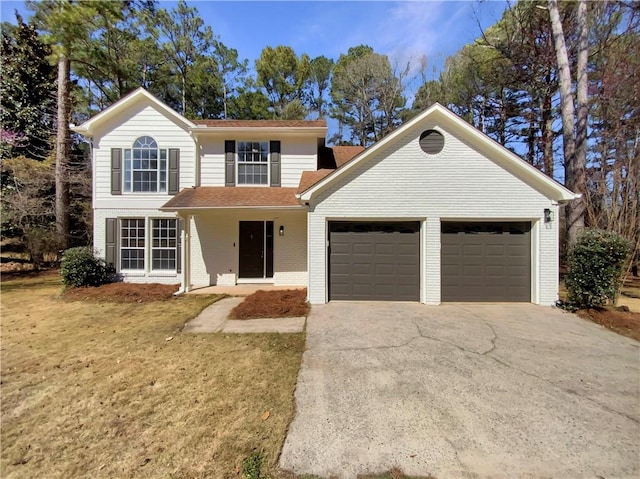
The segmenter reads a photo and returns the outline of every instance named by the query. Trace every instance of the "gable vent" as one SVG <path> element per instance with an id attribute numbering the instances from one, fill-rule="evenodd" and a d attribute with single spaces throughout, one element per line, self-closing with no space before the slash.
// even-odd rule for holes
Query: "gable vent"
<path id="1" fill-rule="evenodd" d="M 444 146 L 444 139 L 443 135 L 439 132 L 435 130 L 426 130 L 420 135 L 419 144 L 421 148 L 425 153 L 434 155 L 440 153 Z"/>

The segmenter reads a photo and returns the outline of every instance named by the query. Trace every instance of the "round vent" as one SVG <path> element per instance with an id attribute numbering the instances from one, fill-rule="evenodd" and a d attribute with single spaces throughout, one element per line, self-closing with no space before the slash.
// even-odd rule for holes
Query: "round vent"
<path id="1" fill-rule="evenodd" d="M 421 148 L 425 153 L 430 154 L 437 154 L 441 152 L 444 146 L 444 139 L 443 135 L 439 132 L 435 130 L 428 130 L 423 132 L 420 136 L 419 143 Z"/>

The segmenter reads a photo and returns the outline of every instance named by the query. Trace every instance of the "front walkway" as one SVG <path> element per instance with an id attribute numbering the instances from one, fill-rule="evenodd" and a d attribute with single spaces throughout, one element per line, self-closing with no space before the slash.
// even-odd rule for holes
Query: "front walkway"
<path id="1" fill-rule="evenodd" d="M 186 323 L 183 329 L 184 333 L 213 333 L 217 332 L 230 333 L 298 333 L 304 331 L 306 317 L 290 318 L 266 318 L 246 320 L 229 320 L 228 316 L 232 309 L 243 301 L 245 297 L 232 297 L 222 299 L 204 309 L 199 315 Z"/>
<path id="2" fill-rule="evenodd" d="M 554 308 L 523 304 L 452 304 L 429 306 L 413 303 L 340 302 L 314 306 L 308 318 L 307 343 L 295 393 L 296 411 L 280 457 L 280 466 L 295 473 L 340 478 L 355 478 L 358 474 L 375 473 L 398 467 L 411 476 L 433 475 L 438 478 L 597 478 L 640 478 L 640 343 Z"/>

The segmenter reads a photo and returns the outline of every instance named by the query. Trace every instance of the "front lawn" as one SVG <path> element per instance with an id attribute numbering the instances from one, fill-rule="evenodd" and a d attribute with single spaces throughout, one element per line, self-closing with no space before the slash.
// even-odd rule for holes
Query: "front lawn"
<path id="1" fill-rule="evenodd" d="M 0 477 L 7 478 L 40 477 L 57 478 L 86 477 L 241 478 L 243 459 L 258 451 L 265 456 L 265 470 L 273 470 L 293 413 L 293 392 L 304 346 L 304 335 L 253 335 L 181 334 L 182 325 L 218 298 L 195 295 L 164 300 L 123 303 L 88 300 L 73 301 L 60 297 L 61 287 L 58 275 L 2 281 L 1 368 L 2 380 Z"/>

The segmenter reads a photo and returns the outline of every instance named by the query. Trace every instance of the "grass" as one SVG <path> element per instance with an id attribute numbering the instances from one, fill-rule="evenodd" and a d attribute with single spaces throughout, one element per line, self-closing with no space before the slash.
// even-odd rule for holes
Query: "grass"
<path id="1" fill-rule="evenodd" d="M 231 319 L 281 318 L 286 317 L 307 317 L 309 310 L 309 306 L 306 299 L 307 293 L 307 289 L 295 289 L 293 290 L 269 291 L 259 290 L 248 296 L 230 312 L 229 317 Z"/>
<path id="2" fill-rule="evenodd" d="M 43 477 L 51 478 L 90 477 L 234 478 L 242 476 L 243 460 L 258 451 L 264 458 L 264 472 L 273 471 L 293 412 L 293 392 L 304 346 L 303 335 L 256 335 L 184 334 L 180 332 L 184 323 L 218 298 L 210 296 L 192 295 L 164 301 L 133 303 L 70 301 L 60 297 L 61 287 L 57 275 L 2 281 L 1 369 L 2 380 L 0 476 L 4 478 Z"/>

